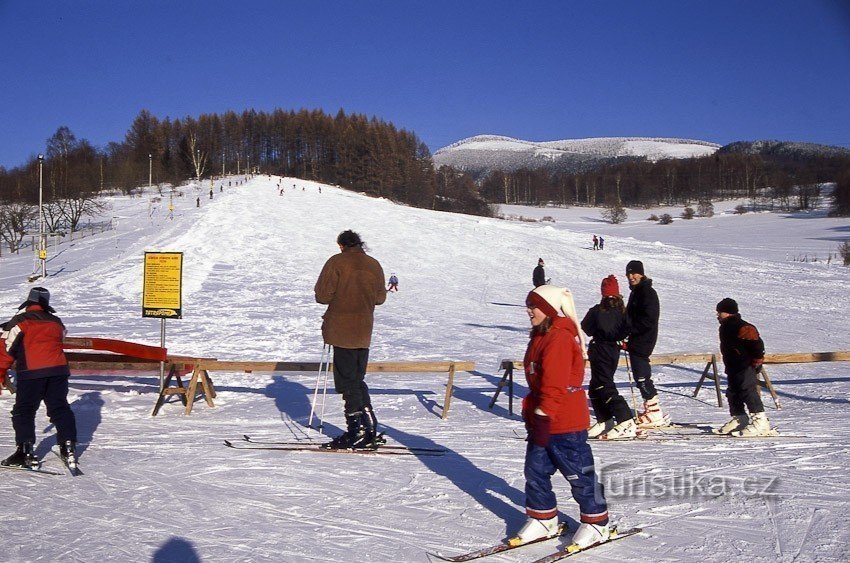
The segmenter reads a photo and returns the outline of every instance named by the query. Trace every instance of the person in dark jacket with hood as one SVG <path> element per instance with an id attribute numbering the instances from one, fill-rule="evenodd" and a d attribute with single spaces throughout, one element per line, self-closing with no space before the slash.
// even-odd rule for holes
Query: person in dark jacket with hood
<path id="1" fill-rule="evenodd" d="M 610 275 L 602 281 L 601 288 L 602 300 L 588 311 L 581 323 L 582 330 L 592 339 L 588 347 L 588 355 L 591 371 L 589 394 L 595 417 L 597 422 L 588 430 L 588 437 L 606 439 L 636 437 L 637 429 L 632 412 L 625 400 L 617 390 L 614 377 L 620 359 L 621 343 L 629 334 L 629 325 L 623 300 L 617 279 L 614 275 Z"/>
<path id="2" fill-rule="evenodd" d="M 534 268 L 533 273 L 533 283 L 534 287 L 539 287 L 547 283 L 544 268 L 545 264 L 543 259 L 539 257 L 538 261 L 538 265 Z"/>
<path id="3" fill-rule="evenodd" d="M 60 447 L 60 454 L 71 467 L 76 465 L 75 449 L 77 434 L 75 418 L 67 400 L 70 372 L 62 346 L 66 328 L 49 304 L 50 294 L 46 288 L 34 287 L 15 316 L 3 325 L 0 340 L 0 372 L 6 373 L 14 364 L 17 380 L 15 403 L 12 410 L 12 420 L 17 448 L 13 454 L 2 461 L 1 465 L 34 468 L 40 464 L 34 453 L 36 411 L 44 401 L 48 417 L 57 430 L 57 441 Z"/>
<path id="4" fill-rule="evenodd" d="M 652 280 L 645 276 L 644 266 L 642 262 L 634 260 L 627 263 L 626 272 L 631 292 L 628 300 L 627 311 L 631 328 L 627 343 L 627 349 L 636 384 L 644 401 L 644 411 L 637 416 L 636 421 L 639 427 L 649 428 L 661 426 L 670 423 L 662 412 L 657 392 L 652 380 L 650 357 L 657 341 L 660 312 L 660 305 L 658 296 L 652 285 Z"/>

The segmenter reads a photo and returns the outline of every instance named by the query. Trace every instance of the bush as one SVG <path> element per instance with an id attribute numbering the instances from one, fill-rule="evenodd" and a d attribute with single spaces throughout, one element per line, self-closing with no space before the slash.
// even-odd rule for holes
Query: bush
<path id="1" fill-rule="evenodd" d="M 844 266 L 850 266 L 850 241 L 845 241 L 838 246 L 838 253 L 842 258 Z"/>
<path id="2" fill-rule="evenodd" d="M 653 214 L 649 216 L 647 220 L 650 221 L 659 221 L 659 217 L 657 215 Z"/>
<path id="3" fill-rule="evenodd" d="M 551 216 L 545 216 L 541 218 L 541 222 L 550 222 L 555 223 L 555 219 Z"/>
<path id="4" fill-rule="evenodd" d="M 664 213 L 666 214 L 662 214 L 658 221 L 658 223 L 664 225 L 669 224 L 673 222 L 673 218 L 670 214 Z"/>
<path id="5" fill-rule="evenodd" d="M 680 216 L 684 219 L 689 220 L 694 218 L 695 214 L 695 212 L 693 208 L 689 207 L 685 207 L 683 211 Z"/>
<path id="6" fill-rule="evenodd" d="M 747 213 L 747 209 L 745 205 L 741 204 L 738 204 L 734 209 L 735 214 L 743 214 Z"/>
<path id="7" fill-rule="evenodd" d="M 624 208 L 620 206 L 615 206 L 604 209 L 601 213 L 602 217 L 613 224 L 619 224 L 624 222 L 627 218 L 627 214 Z"/>
<path id="8" fill-rule="evenodd" d="M 712 217 L 714 214 L 714 207 L 712 201 L 699 201 L 697 209 L 697 215 L 701 217 Z"/>

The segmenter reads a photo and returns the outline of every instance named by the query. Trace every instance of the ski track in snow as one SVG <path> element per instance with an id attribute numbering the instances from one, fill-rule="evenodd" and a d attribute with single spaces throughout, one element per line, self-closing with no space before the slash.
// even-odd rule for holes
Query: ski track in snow
<path id="1" fill-rule="evenodd" d="M 630 211 L 630 222 L 616 226 L 597 223 L 598 210 L 502 209 L 524 215 L 555 215 L 556 223 L 525 223 L 412 209 L 335 188 L 301 180 L 260 177 L 207 198 L 209 186 L 181 187 L 172 221 L 165 205 L 149 207 L 145 198 L 110 197 L 118 228 L 51 249 L 46 285 L 72 336 L 99 336 L 152 344 L 159 342 L 159 321 L 140 318 L 143 251 L 184 251 L 183 319 L 167 322 L 169 352 L 234 360 L 319 360 L 322 305 L 314 303 L 312 287 L 324 261 L 337 251 L 335 236 L 347 227 L 359 231 L 387 274 L 398 273 L 401 287 L 377 311 L 370 360 L 473 360 L 477 372 L 458 374 L 449 419 L 441 420 L 447 374 L 370 374 L 368 379 L 377 415 L 391 443 L 448 449 L 443 457 L 325 456 L 305 452 L 237 451 L 223 447 L 223 439 L 240 440 L 243 434 L 285 440 L 326 439 L 306 428 L 316 374 L 212 373 L 218 395 L 213 409 L 201 401 L 188 418 L 177 401 L 165 405 L 157 418 L 150 417 L 158 382 L 158 373 L 73 374 L 70 397 L 79 425 L 81 477 L 48 477 L 4 472 L 0 485 L 4 505 L 0 551 L 8 561 L 64 560 L 403 561 L 428 561 L 424 552 L 459 553 L 495 543 L 515 532 L 524 520 L 523 440 L 523 425 L 502 394 L 492 410 L 487 408 L 500 378 L 499 359 L 522 357 L 529 327 L 523 304 L 537 256 L 546 259 L 546 275 L 573 291 L 579 316 L 598 301 L 600 279 L 613 272 L 628 293 L 622 272 L 627 261 L 642 258 L 661 298 L 662 314 L 658 353 L 716 351 L 715 302 L 728 295 L 738 299 L 744 316 L 760 328 L 770 352 L 839 350 L 847 347 L 847 267 L 789 262 L 795 246 L 835 235 L 836 220 L 787 218 L 773 214 L 723 215 L 660 227 L 642 220 L 654 210 Z M 848 424 L 841 415 L 850 403 L 850 362 L 769 366 L 784 408 L 778 411 L 765 393 L 768 416 L 782 431 L 810 436 L 777 440 L 699 439 L 633 443 L 592 443 L 613 518 L 621 527 L 644 526 L 646 532 L 593 554 L 601 561 L 642 560 L 650 549 L 656 561 L 843 561 L 850 558 L 845 522 L 850 518 Z M 663 406 L 676 420 L 718 424 L 729 418 L 710 387 L 691 397 L 703 365 L 653 367 Z M 0 307 L 10 317 L 31 286 L 32 255 L 4 256 L 0 260 Z M 61 468 L 49 451 L 55 434 L 42 409 L 37 419 L 38 451 L 48 468 Z M 555 541 L 492 557 L 488 561 L 530 561 L 564 545 Z M 324 432 L 333 436 L 343 427 L 341 400 L 330 388 L 326 401 Z M 564 479 L 554 477 L 562 518 L 575 523 L 579 513 Z M 588 250 L 591 232 L 607 238 L 604 252 Z M 0 425 L 0 443 L 13 447 L 11 424 Z M 622 394 L 631 402 L 625 371 L 617 374 Z M 524 377 L 515 377 L 517 399 L 525 394 Z M 10 411 L 12 399 L 4 393 L 0 407 Z"/>

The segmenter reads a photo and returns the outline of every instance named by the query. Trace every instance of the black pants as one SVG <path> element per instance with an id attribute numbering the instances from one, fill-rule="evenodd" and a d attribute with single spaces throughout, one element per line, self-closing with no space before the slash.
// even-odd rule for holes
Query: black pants
<path id="1" fill-rule="evenodd" d="M 758 389 L 757 375 L 755 369 L 750 366 L 741 371 L 733 374 L 727 374 L 728 384 L 726 394 L 729 404 L 730 414 L 733 416 L 738 416 L 746 414 L 745 407 L 752 414 L 763 412 L 764 408 Z"/>
<path id="2" fill-rule="evenodd" d="M 342 394 L 344 403 L 345 414 L 350 414 L 362 411 L 364 406 L 372 406 L 368 387 L 365 382 L 365 378 L 368 361 L 369 348 L 351 349 L 334 347 L 333 367 L 335 388 L 337 393 Z"/>
<path id="3" fill-rule="evenodd" d="M 618 424 L 632 418 L 632 414 L 625 399 L 618 393 L 614 379 L 620 355 L 620 346 L 615 342 L 598 342 L 594 340 L 589 347 L 588 354 L 590 362 L 591 374 L 589 389 L 589 395 L 596 419 L 599 423 L 614 418 Z"/>
<path id="4" fill-rule="evenodd" d="M 41 402 L 45 403 L 47 414 L 51 423 L 57 428 L 57 443 L 77 440 L 75 416 L 68 403 L 67 399 L 69 378 L 65 376 L 55 376 L 43 378 L 18 381 L 15 399 L 15 403 L 11 412 L 16 443 L 21 444 L 26 442 L 35 443 L 35 417 Z"/>
<path id="5" fill-rule="evenodd" d="M 652 398 L 657 395 L 657 391 L 651 379 L 652 375 L 649 356 L 646 356 L 629 351 L 629 357 L 635 384 L 639 390 L 644 401 Z"/>

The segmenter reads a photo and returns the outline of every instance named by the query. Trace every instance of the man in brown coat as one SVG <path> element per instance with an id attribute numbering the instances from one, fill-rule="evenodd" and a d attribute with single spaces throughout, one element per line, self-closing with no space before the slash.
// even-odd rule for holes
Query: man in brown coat
<path id="1" fill-rule="evenodd" d="M 384 273 L 379 262 L 365 253 L 360 235 L 348 229 L 338 235 L 337 242 L 341 252 L 327 259 L 314 288 L 317 303 L 329 305 L 323 317 L 322 332 L 325 343 L 333 346 L 333 365 L 335 390 L 343 396 L 347 431 L 326 445 L 329 449 L 376 447 L 376 434 L 377 420 L 373 410 L 365 378 L 372 332 L 374 308 L 386 301 L 386 290 L 384 284 Z"/>

